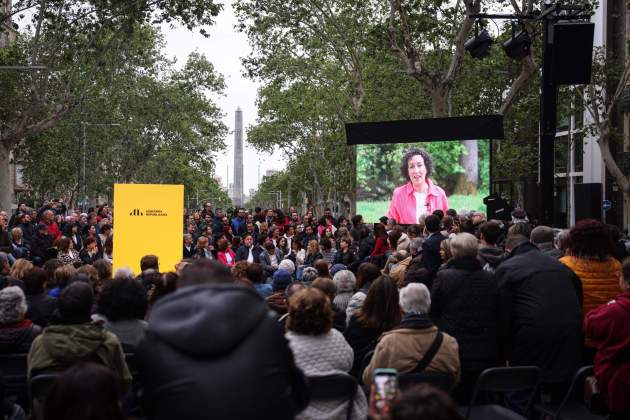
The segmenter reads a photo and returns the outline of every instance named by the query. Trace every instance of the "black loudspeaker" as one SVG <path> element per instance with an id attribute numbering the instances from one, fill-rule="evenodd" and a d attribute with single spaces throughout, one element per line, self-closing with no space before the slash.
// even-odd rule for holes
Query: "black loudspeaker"
<path id="1" fill-rule="evenodd" d="M 487 220 L 493 219 L 500 220 L 510 220 L 512 208 L 507 202 L 496 194 L 493 194 L 488 196 L 483 199 L 484 204 L 486 204 L 486 208 Z"/>
<path id="2" fill-rule="evenodd" d="M 603 191 L 601 183 L 584 183 L 580 184 L 574 184 L 574 190 L 575 220 L 589 219 L 602 220 Z"/>
<path id="3" fill-rule="evenodd" d="M 552 33 L 553 53 L 552 66 L 553 64 L 552 77 L 553 82 L 558 85 L 589 84 L 591 79 L 592 59 L 594 31 L 594 23 L 586 22 L 561 22 L 553 25 Z"/>

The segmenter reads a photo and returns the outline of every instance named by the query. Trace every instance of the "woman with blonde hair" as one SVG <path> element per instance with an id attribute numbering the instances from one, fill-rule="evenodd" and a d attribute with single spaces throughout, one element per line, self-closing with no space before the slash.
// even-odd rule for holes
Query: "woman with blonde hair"
<path id="1" fill-rule="evenodd" d="M 18 280 L 22 280 L 25 274 L 34 266 L 32 262 L 25 259 L 21 258 L 16 260 L 12 267 L 10 271 L 10 276 Z"/>
<path id="2" fill-rule="evenodd" d="M 304 266 L 313 266 L 315 262 L 319 259 L 324 259 L 324 258 L 320 250 L 319 244 L 317 240 L 312 240 L 308 242 L 306 256 L 304 262 Z"/>

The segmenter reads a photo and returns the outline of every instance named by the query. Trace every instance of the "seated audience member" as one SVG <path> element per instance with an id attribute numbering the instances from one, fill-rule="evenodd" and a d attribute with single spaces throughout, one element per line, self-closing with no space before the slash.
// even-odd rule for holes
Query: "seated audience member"
<path id="1" fill-rule="evenodd" d="M 59 296 L 62 291 L 67 285 L 70 279 L 76 272 L 76 268 L 71 265 L 62 265 L 54 271 L 54 277 L 55 287 L 49 291 L 48 295 L 55 298 L 59 297 Z"/>
<path id="2" fill-rule="evenodd" d="M 400 373 L 413 372 L 438 336 L 442 335 L 442 342 L 435 355 L 423 371 L 428 372 L 439 372 L 451 375 L 455 383 L 459 382 L 460 370 L 459 352 L 457 341 L 450 335 L 440 332 L 428 316 L 430 309 L 431 302 L 429 290 L 424 284 L 412 283 L 400 290 L 400 305 L 403 315 L 400 326 L 382 334 L 377 344 L 373 357 L 363 373 L 363 383 L 372 384 L 374 370 L 378 368 L 394 368 Z"/>
<path id="3" fill-rule="evenodd" d="M 576 275 L 563 264 L 556 260 L 542 254 L 524 235 L 508 235 L 505 246 L 508 256 L 497 268 L 495 275 L 499 289 L 499 298 L 500 342 L 503 347 L 501 356 L 512 366 L 537 366 L 542 369 L 543 385 L 553 400 L 563 397 L 567 387 L 581 363 L 581 352 L 583 341 L 580 282 Z"/>
<path id="4" fill-rule="evenodd" d="M 250 263 L 259 263 L 260 252 L 261 252 L 260 248 L 255 246 L 254 238 L 251 234 L 247 234 L 244 239 L 242 245 L 237 249 L 235 259 L 236 257 L 236 261 L 246 261 Z"/>
<path id="5" fill-rule="evenodd" d="M 153 285 L 148 294 L 148 299 L 149 307 L 148 312 L 158 300 L 171 293 L 176 290 L 179 277 L 177 273 L 173 272 L 169 272 L 161 275 L 160 280 Z"/>
<path id="6" fill-rule="evenodd" d="M 402 287 L 404 282 L 405 277 L 408 267 L 411 262 L 412 258 L 405 250 L 399 250 L 392 254 L 392 256 L 395 256 L 395 261 L 389 268 L 389 275 L 391 279 L 395 282 L 398 287 Z"/>
<path id="7" fill-rule="evenodd" d="M 228 267 L 233 267 L 235 260 L 235 255 L 234 251 L 230 247 L 228 241 L 225 239 L 219 239 L 217 242 L 217 260 L 223 264 Z"/>
<path id="8" fill-rule="evenodd" d="M 141 258 L 140 265 L 141 271 L 143 271 L 151 269 L 158 271 L 159 271 L 159 258 L 155 255 L 146 255 Z"/>
<path id="9" fill-rule="evenodd" d="M 263 251 L 259 254 L 259 260 L 263 270 L 265 280 L 272 278 L 272 277 L 276 270 L 278 270 L 279 264 L 283 258 L 282 252 L 274 246 L 273 242 L 265 242 Z"/>
<path id="10" fill-rule="evenodd" d="M 105 285 L 97 300 L 97 314 L 105 317 L 103 327 L 117 337 L 126 352 L 133 352 L 139 343 L 143 339 L 147 324 L 144 320 L 148 306 L 147 292 L 143 286 L 134 279 L 126 278 L 116 278 Z"/>
<path id="11" fill-rule="evenodd" d="M 96 261 L 102 258 L 102 254 L 98 248 L 96 239 L 93 237 L 88 237 L 85 241 L 83 249 L 79 253 L 79 257 L 83 264 L 88 264 L 92 265 Z"/>
<path id="12" fill-rule="evenodd" d="M 270 296 L 266 298 L 266 301 L 269 306 L 269 308 L 276 312 L 279 317 L 286 313 L 288 308 L 285 293 L 285 288 L 292 283 L 292 279 L 289 273 L 285 270 L 278 269 L 273 275 L 272 288 L 273 292 Z"/>
<path id="13" fill-rule="evenodd" d="M 257 263 L 249 263 L 246 271 L 246 275 L 249 280 L 254 284 L 254 287 L 258 294 L 264 299 L 270 296 L 273 292 L 273 288 L 271 284 L 265 282 L 264 273 L 261 265 Z"/>
<path id="14" fill-rule="evenodd" d="M 126 392 L 131 382 L 131 376 L 127 366 L 121 346 L 116 336 L 97 325 L 91 323 L 90 315 L 94 301 L 92 288 L 84 282 L 75 282 L 68 285 L 61 293 L 58 299 L 58 309 L 60 317 L 60 323 L 46 327 L 42 333 L 34 340 L 28 355 L 28 377 L 49 371 L 61 371 L 78 362 L 89 360 L 105 365 L 115 372 L 119 382 L 121 392 Z"/>
<path id="15" fill-rule="evenodd" d="M 411 259 L 404 276 L 404 280 L 400 286 L 404 286 L 410 283 L 422 283 L 426 285 L 431 285 L 431 274 L 427 268 L 425 268 L 423 258 L 422 247 L 424 242 L 424 238 L 418 237 L 411 240 L 409 246 Z"/>
<path id="16" fill-rule="evenodd" d="M 623 260 L 620 282 L 621 294 L 617 295 L 614 300 L 591 311 L 586 315 L 584 323 L 585 334 L 597 350 L 594 360 L 594 371 L 598 386 L 603 394 L 607 396 L 608 408 L 611 414 L 610 419 L 626 419 L 630 417 L 630 401 L 629 397 L 630 383 L 630 334 L 630 257 Z"/>
<path id="17" fill-rule="evenodd" d="M 334 274 L 333 279 L 337 288 L 337 292 L 333 301 L 333 305 L 336 310 L 341 310 L 345 313 L 346 309 L 351 298 L 354 293 L 354 289 L 356 282 L 356 277 L 350 270 L 340 270 Z M 345 324 L 345 317 L 344 322 Z"/>
<path id="18" fill-rule="evenodd" d="M 324 293 L 331 301 L 331 306 L 336 294 L 337 289 L 334 281 L 328 278 L 320 277 L 315 279 L 311 285 L 311 287 L 318 289 Z M 346 325 L 345 318 L 345 311 L 337 310 L 333 304 L 332 308 L 333 312 L 333 328 L 334 328 L 343 333 Z"/>
<path id="19" fill-rule="evenodd" d="M 345 338 L 354 351 L 354 360 L 351 374 L 360 379 L 362 363 L 366 354 L 374 349 L 381 334 L 399 325 L 401 318 L 399 299 L 399 294 L 395 284 L 386 276 L 381 276 L 374 281 L 368 292 L 362 306 L 352 315 L 344 333 Z"/>
<path id="20" fill-rule="evenodd" d="M 455 338 L 459 346 L 462 377 L 454 396 L 460 404 L 469 404 L 478 376 L 484 370 L 498 365 L 499 358 L 498 353 L 497 319 L 498 311 L 498 289 L 493 274 L 483 269 L 477 257 L 478 249 L 478 242 L 476 237 L 469 233 L 460 233 L 453 236 L 450 243 L 453 258 L 442 268 L 438 271 L 431 290 L 431 317 L 439 329 Z M 481 226 L 482 232 L 485 226 Z"/>
<path id="21" fill-rule="evenodd" d="M 334 263 L 337 264 L 342 264 L 348 267 L 355 263 L 357 257 L 355 251 L 352 247 L 352 239 L 348 236 L 346 237 L 342 237 L 339 242 L 339 249 L 336 253 Z"/>
<path id="22" fill-rule="evenodd" d="M 191 258 L 193 258 L 195 253 L 194 240 L 192 235 L 187 233 L 183 235 L 183 252 L 182 254 L 184 259 Z"/>
<path id="23" fill-rule="evenodd" d="M 16 286 L 11 286 L 0 290 L 0 353 L 4 354 L 15 353 L 25 353 L 29 351 L 32 342 L 37 335 L 41 333 L 41 328 L 25 317 L 27 310 L 26 301 L 23 290 Z"/>
<path id="24" fill-rule="evenodd" d="M 92 264 L 99 274 L 99 282 L 102 284 L 112 279 L 112 263 L 104 259 L 99 259 Z"/>
<path id="25" fill-rule="evenodd" d="M 25 288 L 26 302 L 28 308 L 26 318 L 38 325 L 44 327 L 48 325 L 53 318 L 53 315 L 57 307 L 57 299 L 49 296 L 45 293 L 46 284 L 48 277 L 46 271 L 38 267 L 34 267 L 26 273 L 23 279 Z"/>
<path id="26" fill-rule="evenodd" d="M 478 257 L 482 265 L 483 269 L 490 272 L 494 272 L 505 256 L 504 251 L 496 245 L 497 244 L 502 234 L 501 228 L 498 222 L 494 221 L 489 221 L 482 224 L 479 228 L 479 240 Z"/>
<path id="27" fill-rule="evenodd" d="M 92 285 L 95 296 L 98 296 L 102 290 L 103 285 L 100 281 L 98 270 L 91 265 L 83 265 L 77 269 L 77 275 L 82 275 L 87 276 L 91 285 Z"/>
<path id="28" fill-rule="evenodd" d="M 17 280 L 21 281 L 26 273 L 34 266 L 32 262 L 26 259 L 21 258 L 16 260 L 11 268 L 10 272 L 10 276 Z"/>
<path id="29" fill-rule="evenodd" d="M 303 283 L 291 283 L 285 290 L 285 297 L 288 303 L 292 296 L 298 292 L 307 288 Z M 286 331 L 286 321 L 288 317 L 288 311 L 278 319 L 278 323 L 281 325 L 282 331 Z"/>
<path id="30" fill-rule="evenodd" d="M 245 419 L 265 417 L 271 413 L 275 419 L 291 419 L 306 406 L 308 400 L 304 376 L 295 366 L 293 356 L 275 320 L 269 314 L 269 309 L 254 290 L 233 285 L 229 269 L 216 261 L 196 260 L 182 270 L 177 291 L 164 297 L 151 313 L 145 339 L 140 345 L 137 353 L 147 416 L 155 420 L 225 418 Z"/>
<path id="31" fill-rule="evenodd" d="M 72 241 L 69 237 L 62 236 L 58 241 L 58 246 L 57 244 L 58 251 L 57 258 L 62 264 L 67 265 L 73 265 L 77 266 L 81 264 L 81 260 L 79 256 L 79 251 L 73 249 Z"/>
<path id="32" fill-rule="evenodd" d="M 425 266 L 432 274 L 434 276 L 442 263 L 442 259 L 440 255 L 440 244 L 445 238 L 440 232 L 440 219 L 433 214 L 426 217 L 425 222 L 425 228 L 428 234 L 422 245 L 423 258 Z"/>
<path id="33" fill-rule="evenodd" d="M 332 279 L 332 275 L 330 273 L 329 266 L 325 259 L 319 259 L 314 262 L 313 266 L 317 271 L 318 273 L 318 277 L 324 277 Z"/>
<path id="34" fill-rule="evenodd" d="M 44 406 L 44 419 L 84 420 L 91 419 L 123 420 L 124 418 L 119 404 L 120 392 L 116 376 L 111 370 L 96 363 L 86 362 L 77 364 L 66 371 L 53 383 L 47 394 Z"/>
<path id="35" fill-rule="evenodd" d="M 301 282 L 307 286 L 311 284 L 318 276 L 318 271 L 313 267 L 305 267 L 302 272 Z"/>
<path id="36" fill-rule="evenodd" d="M 357 292 L 355 292 L 348 303 L 346 310 L 346 318 L 348 324 L 351 317 L 357 310 L 361 308 L 366 297 L 369 289 L 374 281 L 381 275 L 380 269 L 375 264 L 366 262 L 361 264 L 358 268 L 356 278 L 356 286 Z"/>
<path id="37" fill-rule="evenodd" d="M 293 352 L 297 366 L 302 370 L 307 377 L 346 373 L 351 370 L 353 359 L 353 352 L 341 333 L 332 327 L 333 323 L 333 314 L 331 302 L 325 294 L 314 286 L 310 288 L 299 291 L 291 298 L 286 326 L 287 330 L 286 337 Z M 313 402 L 295 418 L 300 419 L 344 418 L 347 411 L 347 401 L 339 400 Z M 367 405 L 364 393 L 358 386 L 352 411 L 352 418 L 361 419 L 366 417 Z"/>
<path id="38" fill-rule="evenodd" d="M 393 404 L 390 414 L 390 420 L 461 420 L 462 418 L 458 412 L 456 404 L 448 394 L 428 384 L 419 384 L 403 391 Z M 371 412 L 373 404 L 371 404 Z"/>
<path id="39" fill-rule="evenodd" d="M 295 270 L 295 266 L 294 262 L 289 259 L 284 259 L 278 264 L 278 269 L 282 269 L 287 271 L 292 276 L 294 276 Z"/>
<path id="40" fill-rule="evenodd" d="M 531 232 L 530 236 L 530 240 L 533 244 L 537 246 L 542 253 L 556 259 L 558 259 L 564 256 L 563 250 L 556 248 L 554 238 L 554 230 L 550 227 L 541 225 L 534 228 Z"/>

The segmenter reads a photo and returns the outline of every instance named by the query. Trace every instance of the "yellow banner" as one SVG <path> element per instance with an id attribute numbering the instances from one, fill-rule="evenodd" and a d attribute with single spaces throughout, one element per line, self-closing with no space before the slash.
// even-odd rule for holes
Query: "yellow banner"
<path id="1" fill-rule="evenodd" d="M 183 227 L 184 185 L 124 184 L 114 184 L 114 233 L 113 270 L 126 267 L 130 268 L 135 275 L 140 274 L 140 261 L 143 256 L 150 254 L 158 256 L 160 272 L 173 271 L 175 265 L 182 259 L 183 247 Z"/>

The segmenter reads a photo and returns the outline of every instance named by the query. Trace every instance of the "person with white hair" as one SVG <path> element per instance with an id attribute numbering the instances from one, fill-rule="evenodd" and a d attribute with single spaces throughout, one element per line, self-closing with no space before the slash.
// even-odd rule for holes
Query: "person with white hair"
<path id="1" fill-rule="evenodd" d="M 284 259 L 278 264 L 278 269 L 283 269 L 290 273 L 292 277 L 293 276 L 295 272 L 295 266 L 294 262 L 289 259 Z"/>
<path id="2" fill-rule="evenodd" d="M 30 320 L 26 319 L 27 307 L 24 292 L 17 286 L 11 286 L 0 290 L 0 354 L 19 353 L 25 353 L 29 351 L 32 342 L 42 331 L 40 327 L 34 324 Z"/>
<path id="3" fill-rule="evenodd" d="M 333 302 L 333 305 L 335 309 L 345 312 L 349 302 L 354 292 L 354 288 L 356 284 L 356 278 L 352 271 L 346 270 L 341 270 L 334 274 L 333 279 L 336 285 L 337 289 L 336 295 Z"/>
<path id="4" fill-rule="evenodd" d="M 374 370 L 378 368 L 394 368 L 400 373 L 417 373 L 426 372 L 450 374 L 455 384 L 459 381 L 460 375 L 459 346 L 455 338 L 438 330 L 428 315 L 431 307 L 431 295 L 425 284 L 411 283 L 401 289 L 399 293 L 400 305 L 403 316 L 399 327 L 382 334 L 376 347 L 373 357 L 363 373 L 362 377 L 365 384 L 372 383 Z"/>
<path id="5" fill-rule="evenodd" d="M 462 375 L 460 383 L 453 396 L 460 403 L 465 404 L 469 402 L 479 374 L 484 370 L 498 365 L 499 360 L 498 347 L 498 329 L 499 293 L 497 284 L 493 274 L 485 270 L 478 255 L 479 245 L 477 238 L 469 233 L 459 233 L 450 240 L 450 246 L 453 257 L 438 271 L 431 290 L 432 305 L 431 316 L 440 330 L 455 337 L 460 347 Z"/>

